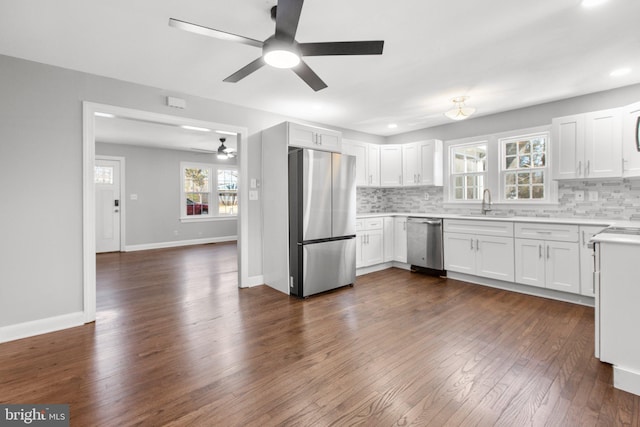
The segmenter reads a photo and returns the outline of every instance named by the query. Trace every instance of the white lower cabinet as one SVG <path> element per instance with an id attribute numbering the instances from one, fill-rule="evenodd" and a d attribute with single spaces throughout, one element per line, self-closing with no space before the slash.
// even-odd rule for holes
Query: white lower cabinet
<path id="1" fill-rule="evenodd" d="M 594 277 L 593 277 L 595 260 L 594 259 L 594 250 L 588 247 L 589 239 L 607 227 L 601 226 L 579 226 L 580 234 L 580 294 L 587 296 L 595 297 Z"/>
<path id="2" fill-rule="evenodd" d="M 444 232 L 444 249 L 445 269 L 451 271 L 512 282 L 514 278 L 513 247 L 513 238 Z"/>
<path id="3" fill-rule="evenodd" d="M 383 231 L 384 229 L 383 238 L 383 248 L 384 246 L 383 255 L 383 262 L 389 262 L 394 260 L 394 217 L 384 217 L 383 222 Z"/>
<path id="4" fill-rule="evenodd" d="M 359 268 L 382 263 L 384 259 L 384 232 L 383 217 L 361 219 L 356 221 L 356 267 Z"/>
<path id="5" fill-rule="evenodd" d="M 444 250 L 445 270 L 512 282 L 514 281 L 513 235 L 513 222 L 458 219 L 444 219 Z"/>
<path id="6" fill-rule="evenodd" d="M 572 293 L 580 293 L 580 260 L 578 238 L 578 225 L 538 224 L 520 223 L 515 225 L 515 282 L 532 286 L 540 287 Z M 544 239 L 533 239 L 527 237 L 544 237 Z"/>
<path id="7" fill-rule="evenodd" d="M 394 225 L 393 242 L 393 260 L 398 262 L 407 263 L 407 217 L 394 217 L 393 220 Z"/>

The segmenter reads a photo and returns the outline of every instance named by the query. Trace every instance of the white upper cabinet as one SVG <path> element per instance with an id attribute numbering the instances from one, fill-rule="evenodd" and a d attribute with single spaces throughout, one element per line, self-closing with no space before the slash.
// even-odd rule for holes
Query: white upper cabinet
<path id="1" fill-rule="evenodd" d="M 418 154 L 419 148 L 418 143 L 402 144 L 402 164 L 403 186 L 415 186 L 420 185 L 421 159 Z"/>
<path id="2" fill-rule="evenodd" d="M 380 145 L 380 187 L 395 187 L 402 186 L 403 182 L 402 157 L 402 145 Z"/>
<path id="3" fill-rule="evenodd" d="M 341 152 L 341 133 L 336 131 L 288 122 L 288 133 L 289 145 L 294 146 L 319 150 L 335 152 Z"/>
<path id="4" fill-rule="evenodd" d="M 342 153 L 355 156 L 356 158 L 356 185 L 359 187 L 379 187 L 380 183 L 380 176 L 379 172 L 380 166 L 380 149 L 378 145 L 357 141 L 344 139 L 342 142 Z"/>
<path id="5" fill-rule="evenodd" d="M 635 177 L 640 176 L 640 135 L 638 134 L 640 122 L 640 102 L 629 105 L 623 109 L 623 133 L 622 137 L 623 151 L 623 177 Z"/>
<path id="6" fill-rule="evenodd" d="M 421 185 L 443 186 L 443 142 L 440 140 L 429 140 L 418 143 L 418 151 L 420 162 L 420 168 L 418 177 Z"/>
<path id="7" fill-rule="evenodd" d="M 585 114 L 585 157 L 584 178 L 597 178 L 618 177 L 622 177 L 622 140 L 621 109 L 612 109 Z"/>
<path id="8" fill-rule="evenodd" d="M 557 118 L 553 119 L 552 124 L 553 139 L 552 144 L 553 160 L 552 164 L 555 180 L 622 177 L 622 140 L 621 109 L 606 110 Z"/>
<path id="9" fill-rule="evenodd" d="M 428 185 L 443 186 L 443 143 L 439 140 L 429 140 L 412 143 L 402 145 L 403 173 L 403 186 L 409 186 Z"/>
<path id="10" fill-rule="evenodd" d="M 342 153 L 344 154 L 351 155 L 356 157 L 356 186 L 366 186 L 368 182 L 367 167 L 367 146 L 368 144 L 357 141 L 348 140 L 344 139 L 342 145 Z"/>
<path id="11" fill-rule="evenodd" d="M 367 155 L 367 165 L 368 181 L 367 186 L 376 187 L 380 187 L 380 146 L 373 144 L 368 144 Z"/>

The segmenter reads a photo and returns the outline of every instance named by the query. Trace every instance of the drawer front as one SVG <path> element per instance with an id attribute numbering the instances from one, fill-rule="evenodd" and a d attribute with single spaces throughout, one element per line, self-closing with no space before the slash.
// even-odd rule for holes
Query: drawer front
<path id="1" fill-rule="evenodd" d="M 358 232 L 364 230 L 364 220 L 362 219 L 357 219 L 356 222 L 356 232 Z"/>
<path id="2" fill-rule="evenodd" d="M 374 218 L 368 218 L 364 219 L 364 224 L 365 230 L 374 230 L 383 229 L 383 217 L 378 217 Z"/>
<path id="3" fill-rule="evenodd" d="M 578 225 L 552 224 L 528 223 L 515 223 L 515 236 L 518 238 L 539 239 L 555 241 L 578 242 L 579 238 L 579 229 Z"/>
<path id="4" fill-rule="evenodd" d="M 514 234 L 514 226 L 513 222 L 506 221 L 478 220 L 454 219 L 444 219 L 444 232 L 467 233 L 478 235 L 512 237 Z"/>

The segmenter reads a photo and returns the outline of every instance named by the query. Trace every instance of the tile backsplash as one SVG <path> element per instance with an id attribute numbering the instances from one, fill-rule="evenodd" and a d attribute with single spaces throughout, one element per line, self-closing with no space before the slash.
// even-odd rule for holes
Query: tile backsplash
<path id="1" fill-rule="evenodd" d="M 559 202 L 558 206 L 524 207 L 506 208 L 498 205 L 494 206 L 490 214 L 509 214 L 519 216 L 560 217 L 607 218 L 615 219 L 636 220 L 640 221 L 640 180 L 633 180 L 625 179 L 612 181 L 575 181 L 559 183 Z M 474 209 L 462 208 L 443 208 L 443 187 L 401 187 L 399 188 L 357 188 L 357 213 L 405 212 L 410 213 L 455 213 L 462 214 L 479 213 L 479 208 Z M 575 192 L 584 191 L 585 201 L 576 201 Z M 598 201 L 589 201 L 589 191 L 598 192 Z"/>

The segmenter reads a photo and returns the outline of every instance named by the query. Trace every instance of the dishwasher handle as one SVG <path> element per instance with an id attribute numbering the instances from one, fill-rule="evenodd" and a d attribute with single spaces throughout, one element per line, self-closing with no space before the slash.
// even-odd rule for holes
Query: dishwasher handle
<path id="1" fill-rule="evenodd" d="M 442 220 L 440 219 L 420 218 L 415 218 L 411 217 L 406 221 L 414 223 L 420 223 L 424 224 L 441 226 L 442 224 Z"/>

